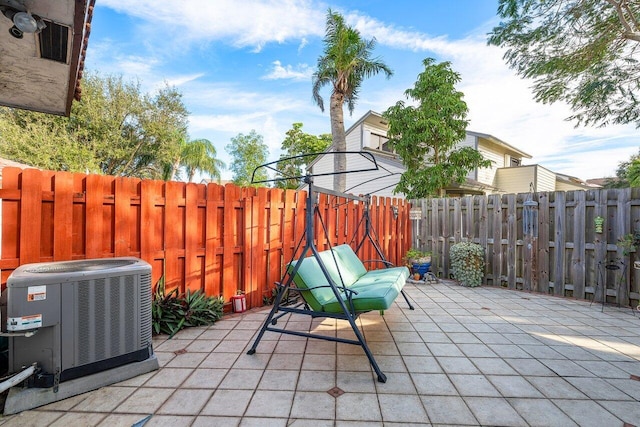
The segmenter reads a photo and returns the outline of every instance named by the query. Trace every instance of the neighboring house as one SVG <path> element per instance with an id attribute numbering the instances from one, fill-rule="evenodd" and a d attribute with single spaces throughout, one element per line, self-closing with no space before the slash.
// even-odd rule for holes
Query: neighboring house
<path id="1" fill-rule="evenodd" d="M 453 184 L 445 189 L 446 194 L 451 197 L 475 194 L 513 193 L 534 191 L 547 191 L 584 189 L 594 187 L 574 177 L 554 173 L 538 165 L 522 165 L 523 159 L 532 159 L 531 155 L 489 134 L 467 131 L 465 140 L 460 142 L 458 146 L 469 146 L 478 150 L 484 158 L 493 161 L 491 168 L 477 168 L 469 172 L 466 182 L 459 184 Z M 387 121 L 378 113 L 369 111 L 346 131 L 346 139 L 347 151 L 362 151 L 370 153 L 375 157 L 379 170 L 374 171 L 347 173 L 346 192 L 358 194 L 373 194 L 386 197 L 402 197 L 402 195 L 394 195 L 393 190 L 405 168 L 401 160 L 390 148 L 387 137 Z M 316 159 L 308 166 L 312 174 L 321 174 L 333 171 L 334 155 L 323 154 Z M 371 164 L 360 155 L 347 155 L 347 171 L 371 168 Z M 333 175 L 314 177 L 314 184 L 320 187 L 333 189 Z M 332 145 L 327 152 L 334 150 Z"/>
<path id="2" fill-rule="evenodd" d="M 80 81 L 84 66 L 84 61 L 90 30 L 90 25 L 95 0 L 30 0 L 26 1 L 0 0 L 0 105 L 66 116 L 70 114 L 72 100 L 80 98 Z"/>

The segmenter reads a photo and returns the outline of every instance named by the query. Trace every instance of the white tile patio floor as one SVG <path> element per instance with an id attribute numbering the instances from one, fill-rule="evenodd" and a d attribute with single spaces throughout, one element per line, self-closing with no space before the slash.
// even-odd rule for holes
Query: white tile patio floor
<path id="1" fill-rule="evenodd" d="M 402 298 L 382 317 L 376 312 L 359 317 L 366 339 L 388 379 L 387 383 L 378 383 L 360 347 L 267 332 L 253 357 L 245 354 L 268 311 L 263 310 L 227 317 L 210 327 L 186 329 L 170 340 L 158 338 L 154 345 L 161 364 L 161 370 L 43 407 L 0 419 L 1 426 L 129 426 L 152 414 L 145 426 L 382 426 L 402 425 L 599 426 L 640 425 L 640 319 L 631 309 L 597 305 L 555 297 L 488 287 L 469 289 L 447 282 L 427 285 L 407 285 L 405 289 L 417 308 L 410 312 Z M 347 323 L 298 317 L 283 318 L 290 328 L 351 336 Z M 326 391 L 338 386 L 345 393 L 335 398 Z"/>

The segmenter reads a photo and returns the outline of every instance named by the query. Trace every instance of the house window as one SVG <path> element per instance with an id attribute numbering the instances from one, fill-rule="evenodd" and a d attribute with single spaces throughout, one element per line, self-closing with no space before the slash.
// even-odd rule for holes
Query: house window
<path id="1" fill-rule="evenodd" d="M 382 135 L 371 133 L 370 140 L 370 146 L 371 148 L 391 153 L 394 151 L 390 147 L 388 138 Z"/>
<path id="2" fill-rule="evenodd" d="M 512 157 L 510 159 L 510 167 L 517 167 L 521 165 L 521 159 Z"/>

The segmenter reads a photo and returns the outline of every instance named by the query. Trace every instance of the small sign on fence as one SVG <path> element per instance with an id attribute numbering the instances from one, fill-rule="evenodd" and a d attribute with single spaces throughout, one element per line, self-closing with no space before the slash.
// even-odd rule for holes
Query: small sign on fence
<path id="1" fill-rule="evenodd" d="M 411 208 L 409 212 L 409 219 L 412 220 L 420 220 L 422 217 L 422 209 L 420 208 Z"/>

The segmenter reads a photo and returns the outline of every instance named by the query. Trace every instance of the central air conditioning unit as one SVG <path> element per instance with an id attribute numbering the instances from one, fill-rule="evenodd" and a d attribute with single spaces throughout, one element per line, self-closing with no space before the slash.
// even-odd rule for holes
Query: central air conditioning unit
<path id="1" fill-rule="evenodd" d="M 35 374 L 23 383 L 26 387 L 11 389 L 5 405 L 5 414 L 18 412 L 78 394 L 158 369 L 158 362 L 152 350 L 152 301 L 151 266 L 140 259 L 128 257 L 32 264 L 21 265 L 8 277 L 6 290 L 2 295 L 2 313 L 5 335 L 9 335 L 9 373 L 16 373 L 30 366 L 37 366 Z M 16 408 L 9 408 L 13 392 Z"/>

